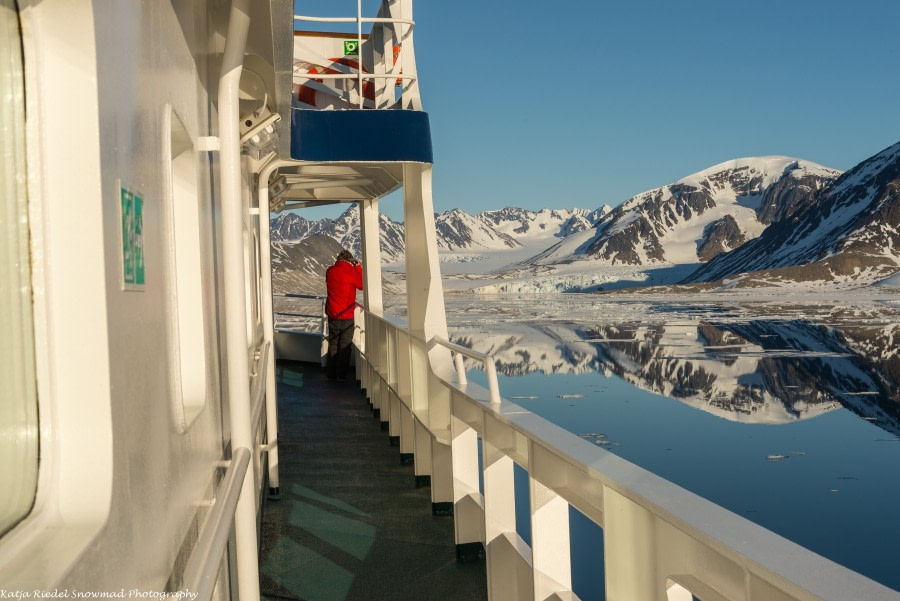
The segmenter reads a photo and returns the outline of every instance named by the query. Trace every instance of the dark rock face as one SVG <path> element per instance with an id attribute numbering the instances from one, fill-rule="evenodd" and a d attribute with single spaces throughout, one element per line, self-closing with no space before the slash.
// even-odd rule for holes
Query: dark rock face
<path id="1" fill-rule="evenodd" d="M 768 224 L 786 219 L 812 205 L 815 200 L 816 193 L 824 187 L 831 184 L 835 180 L 824 180 L 820 177 L 805 175 L 807 176 L 784 178 L 776 182 L 765 191 L 762 204 L 757 211 L 758 218 L 761 223 Z"/>
<path id="2" fill-rule="evenodd" d="M 623 228 L 608 235 L 599 235 L 589 246 L 586 254 L 609 261 L 612 265 L 621 264 L 639 265 L 644 263 L 641 254 L 652 261 L 661 262 L 665 260 L 665 255 L 657 234 L 657 230 L 647 218 L 640 216 Z M 605 223 L 607 232 L 615 217 Z"/>
<path id="3" fill-rule="evenodd" d="M 836 279 L 866 277 L 879 279 L 900 271 L 900 142 L 849 170 L 829 187 L 814 193 L 812 201 L 800 206 L 785 218 L 770 225 L 760 237 L 745 244 L 734 251 L 720 255 L 693 273 L 684 282 L 711 282 L 753 271 L 757 279 L 796 281 L 832 281 Z"/>
<path id="4" fill-rule="evenodd" d="M 669 229 L 681 222 L 688 221 L 710 209 L 716 206 L 709 190 L 682 184 L 673 184 L 668 187 L 673 198 L 668 201 L 663 201 L 661 192 L 656 194 L 652 202 L 645 205 L 644 210 L 650 221 L 655 224 L 660 234 L 665 230 L 661 228 Z"/>
<path id="5" fill-rule="evenodd" d="M 310 294 L 325 294 L 325 270 L 333 264 L 337 255 L 343 247 L 329 236 L 319 235 L 305 238 L 297 242 L 272 242 L 272 282 L 274 293 L 300 292 Z"/>
<path id="6" fill-rule="evenodd" d="M 744 243 L 747 238 L 732 216 L 727 215 L 723 218 L 709 224 L 704 230 L 703 237 L 698 244 L 697 254 L 699 259 L 705 263 L 721 253 L 730 251 Z"/>

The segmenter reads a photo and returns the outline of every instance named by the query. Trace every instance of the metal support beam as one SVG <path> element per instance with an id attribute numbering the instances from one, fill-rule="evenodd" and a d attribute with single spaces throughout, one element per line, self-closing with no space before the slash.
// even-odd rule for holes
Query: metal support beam
<path id="1" fill-rule="evenodd" d="M 232 449 L 255 447 L 250 424 L 251 412 L 249 393 L 248 345 L 244 263 L 244 226 L 239 121 L 239 87 L 250 22 L 249 13 L 249 0 L 232 0 L 218 91 L 218 120 L 221 151 L 220 157 L 225 307 L 226 361 Z M 238 596 L 242 601 L 259 601 L 259 587 L 255 495 L 254 491 L 255 471 L 252 464 L 244 478 L 235 515 L 235 534 L 237 550 Z"/>
<path id="2" fill-rule="evenodd" d="M 368 311 L 376 315 L 383 315 L 383 309 L 379 218 L 378 205 L 378 198 L 359 202 L 364 290 L 365 305 Z"/>
<path id="3" fill-rule="evenodd" d="M 270 492 L 273 496 L 278 494 L 280 485 L 278 439 L 277 394 L 274 343 L 274 317 L 272 295 L 271 236 L 269 218 L 269 185 L 271 176 L 278 168 L 294 165 L 293 161 L 275 160 L 267 164 L 259 175 L 260 247 L 259 251 L 261 268 L 260 280 L 261 318 L 263 324 L 264 340 L 270 344 L 266 374 L 266 428 L 268 447 L 268 475 Z"/>

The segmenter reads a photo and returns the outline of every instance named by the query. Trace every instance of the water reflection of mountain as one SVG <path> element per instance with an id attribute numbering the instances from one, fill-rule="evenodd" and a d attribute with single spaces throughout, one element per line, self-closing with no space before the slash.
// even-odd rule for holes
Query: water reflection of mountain
<path id="1" fill-rule="evenodd" d="M 491 326 L 490 331 L 466 329 L 456 329 L 451 337 L 453 342 L 480 352 L 494 354 L 498 373 L 508 376 L 519 376 L 531 373 L 558 374 L 575 374 L 596 371 L 601 368 L 596 350 L 592 344 L 581 341 L 581 336 L 569 327 L 554 324 L 545 326 L 503 324 Z"/>
<path id="2" fill-rule="evenodd" d="M 784 423 L 813 417 L 844 407 L 895 435 L 900 433 L 900 325 L 828 325 L 793 319 L 775 319 L 720 321 L 713 319 L 663 323 L 626 323 L 594 326 L 584 330 L 558 325 L 539 327 L 517 325 L 504 329 L 503 335 L 460 331 L 453 340 L 478 351 L 495 353 L 499 372 L 509 376 L 530 373 L 579 373 L 596 370 L 612 373 L 638 387 L 676 399 L 729 420 L 753 423 Z"/>

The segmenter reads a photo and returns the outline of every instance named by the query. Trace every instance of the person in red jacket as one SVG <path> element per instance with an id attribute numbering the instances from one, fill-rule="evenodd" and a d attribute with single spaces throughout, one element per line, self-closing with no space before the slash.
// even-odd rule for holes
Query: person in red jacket
<path id="1" fill-rule="evenodd" d="M 356 304 L 356 292 L 363 289 L 362 268 L 359 261 L 355 259 L 350 251 L 344 249 L 338 254 L 334 265 L 326 270 L 327 299 L 325 308 L 328 319 L 328 355 L 326 367 L 326 374 L 329 379 L 346 380 L 349 367 L 354 324 L 354 312 Z"/>

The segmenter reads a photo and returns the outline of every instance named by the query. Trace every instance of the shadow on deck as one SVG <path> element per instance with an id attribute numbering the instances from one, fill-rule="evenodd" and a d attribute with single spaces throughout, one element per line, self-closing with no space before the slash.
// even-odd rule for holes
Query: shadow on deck
<path id="1" fill-rule="evenodd" d="M 432 516 L 429 488 L 416 488 L 412 465 L 401 465 L 399 448 L 391 445 L 357 382 L 334 382 L 326 379 L 319 366 L 312 363 L 278 362 L 280 480 L 281 500 L 266 500 L 263 510 L 262 547 L 260 562 L 261 591 L 264 598 L 315 601 L 376 600 L 486 600 L 485 562 L 457 563 L 452 518 Z"/>

